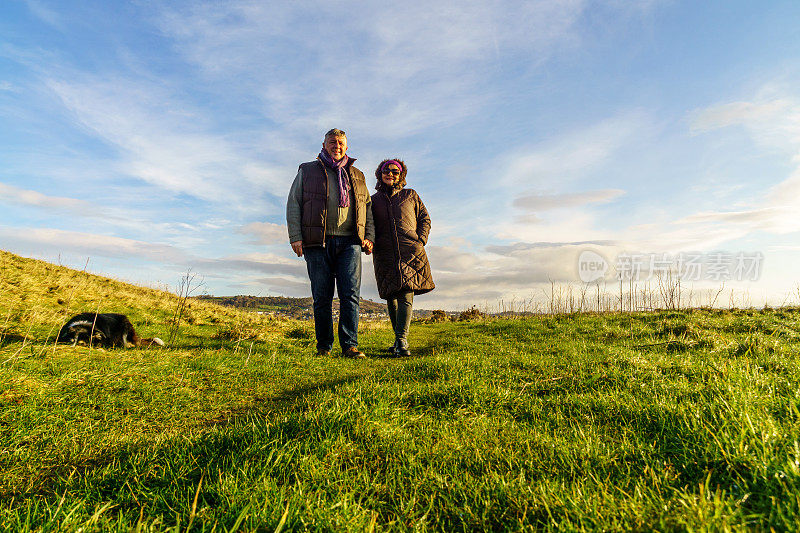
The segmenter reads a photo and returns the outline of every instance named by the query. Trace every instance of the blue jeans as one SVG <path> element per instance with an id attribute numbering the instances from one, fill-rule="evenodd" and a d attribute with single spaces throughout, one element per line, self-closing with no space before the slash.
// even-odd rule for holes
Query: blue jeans
<path id="1" fill-rule="evenodd" d="M 357 347 L 358 343 L 358 330 L 361 274 L 361 244 L 356 236 L 330 236 L 325 238 L 325 246 L 304 248 L 303 253 L 306 263 L 312 291 L 317 349 L 330 351 L 334 343 L 332 305 L 335 285 L 336 286 L 340 303 L 338 332 L 340 345 L 343 351 L 350 347 Z"/>

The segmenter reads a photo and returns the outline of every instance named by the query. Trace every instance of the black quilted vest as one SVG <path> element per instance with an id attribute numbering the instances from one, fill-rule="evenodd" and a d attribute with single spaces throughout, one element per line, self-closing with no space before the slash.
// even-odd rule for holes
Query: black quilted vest
<path id="1" fill-rule="evenodd" d="M 304 246 L 320 246 L 324 245 L 327 212 L 328 182 L 323 163 L 318 159 L 314 161 L 301 164 L 303 180 L 303 194 L 301 220 L 302 241 Z M 365 235 L 367 200 L 369 194 L 363 173 L 350 163 L 346 168 L 355 199 L 355 210 L 356 232 L 359 239 L 363 244 Z"/>

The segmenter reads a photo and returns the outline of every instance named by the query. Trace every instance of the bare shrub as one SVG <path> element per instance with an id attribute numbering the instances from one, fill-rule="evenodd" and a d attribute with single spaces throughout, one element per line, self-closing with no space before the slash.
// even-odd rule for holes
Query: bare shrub
<path id="1" fill-rule="evenodd" d="M 427 321 L 432 323 L 436 323 L 448 321 L 449 318 L 446 312 L 440 309 L 438 309 L 433 311 Z"/>
<path id="2" fill-rule="evenodd" d="M 218 330 L 212 337 L 216 339 L 236 341 L 247 340 L 266 340 L 267 329 L 263 325 L 239 322 L 235 322 L 226 325 Z"/>
<path id="3" fill-rule="evenodd" d="M 458 320 L 461 321 L 466 321 L 480 319 L 484 318 L 485 314 L 479 310 L 476 306 L 472 306 L 471 308 L 464 311 L 460 313 Z"/>
<path id="4" fill-rule="evenodd" d="M 299 326 L 288 330 L 285 334 L 285 338 L 298 339 L 310 339 L 313 337 L 313 333 L 309 330 L 301 326 Z"/>
<path id="5" fill-rule="evenodd" d="M 196 274 L 192 272 L 190 267 L 181 279 L 178 285 L 176 306 L 172 318 L 168 324 L 167 346 L 173 347 L 178 335 L 179 330 L 182 320 L 190 318 L 192 324 L 195 318 L 188 315 L 188 300 L 191 295 L 203 285 L 203 281 L 195 282 Z"/>

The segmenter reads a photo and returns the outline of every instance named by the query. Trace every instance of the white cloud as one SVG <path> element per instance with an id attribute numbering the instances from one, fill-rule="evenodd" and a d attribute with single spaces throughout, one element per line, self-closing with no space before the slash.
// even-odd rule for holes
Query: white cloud
<path id="1" fill-rule="evenodd" d="M 42 21 L 51 26 L 62 29 L 63 25 L 62 17 L 55 11 L 46 6 L 41 2 L 37 0 L 24 0 L 31 13 Z"/>
<path id="2" fill-rule="evenodd" d="M 188 266 L 195 272 L 207 279 L 225 280 L 245 272 L 271 275 L 283 279 L 299 283 L 307 278 L 305 262 L 293 256 L 264 253 L 241 254 L 215 258 L 194 255 L 179 247 L 168 244 L 161 244 L 100 234 L 47 228 L 5 227 L 0 229 L 0 238 L 4 248 L 18 253 L 50 256 L 63 255 L 95 258 L 112 258 L 121 270 L 141 261 L 161 264 L 168 267 L 184 269 Z"/>
<path id="3" fill-rule="evenodd" d="M 738 224 L 744 224 L 754 228 L 764 229 L 765 225 L 780 217 L 785 217 L 790 214 L 786 210 L 773 207 L 766 208 L 745 210 L 741 211 L 729 211 L 707 212 L 696 213 L 678 221 L 684 223 L 728 222 Z"/>
<path id="4" fill-rule="evenodd" d="M 545 290 L 549 290 L 551 282 L 563 284 L 578 283 L 577 260 L 582 250 L 599 248 L 596 243 L 525 243 L 519 242 L 502 249 L 490 248 L 488 252 L 465 250 L 459 247 L 429 247 L 428 252 L 437 289 L 426 296 L 420 305 L 429 308 L 437 305 L 451 308 L 466 305 L 481 305 L 488 303 L 493 306 L 501 299 L 540 298 Z"/>
<path id="5" fill-rule="evenodd" d="M 495 222 L 491 229 L 495 238 L 508 242 L 543 242 L 566 243 L 574 242 L 620 240 L 619 232 L 609 228 L 607 220 L 599 219 L 595 213 L 584 209 L 572 209 L 570 210 L 555 210 L 547 211 L 547 219 L 524 224 L 519 218 L 504 218 Z"/>
<path id="6" fill-rule="evenodd" d="M 69 253 L 116 258 L 133 258 L 159 262 L 170 262 L 185 263 L 188 255 L 173 246 L 104 235 L 48 228 L 34 228 L 4 227 L 0 231 L 5 246 L 11 249 L 34 250 L 38 253 L 44 252 L 57 253 Z"/>
<path id="7" fill-rule="evenodd" d="M 450 124 L 475 113 L 496 95 L 488 82 L 501 56 L 517 56 L 528 69 L 547 59 L 555 47 L 574 38 L 574 26 L 587 6 L 584 0 L 559 1 L 508 1 L 500 5 L 477 1 L 428 3 L 420 1 L 403 2 L 389 7 L 369 2 L 342 3 L 262 4 L 246 1 L 221 3 L 195 3 L 189 8 L 163 11 L 158 22 L 164 32 L 173 37 L 187 59 L 200 67 L 208 78 L 217 81 L 238 80 L 229 90 L 260 95 L 265 115 L 285 132 L 304 136 L 309 131 L 323 131 L 332 124 L 359 131 L 369 131 L 372 136 L 395 138 L 422 131 L 434 125 Z"/>
<path id="8" fill-rule="evenodd" d="M 800 139 L 800 101 L 779 91 L 776 95 L 775 86 L 769 85 L 750 101 L 746 100 L 717 105 L 695 112 L 691 124 L 692 132 L 702 133 L 734 126 L 742 126 L 757 146 L 768 153 L 784 153 L 793 169 L 782 180 L 780 176 L 760 176 L 759 183 L 766 183 L 762 194 L 749 198 L 738 211 L 723 211 L 699 213 L 678 222 L 683 223 L 713 223 L 734 235 L 741 236 L 759 230 L 780 234 L 800 231 Z"/>
<path id="9" fill-rule="evenodd" d="M 192 265 L 198 270 L 217 273 L 221 271 L 236 272 L 254 272 L 286 275 L 301 278 L 307 276 L 305 262 L 301 259 L 272 254 L 256 253 L 251 253 L 217 258 L 193 258 Z"/>
<path id="10" fill-rule="evenodd" d="M 526 210 L 539 211 L 579 207 L 593 203 L 607 203 L 623 195 L 624 191 L 617 189 L 603 189 L 605 190 L 588 191 L 573 193 L 550 194 L 536 193 L 516 198 L 513 202 L 514 206 Z"/>
<path id="11" fill-rule="evenodd" d="M 283 225 L 266 222 L 254 222 L 241 227 L 237 231 L 243 234 L 255 236 L 254 244 L 261 244 L 268 245 L 288 243 L 288 238 L 287 227 Z"/>
<path id="12" fill-rule="evenodd" d="M 633 140 L 640 139 L 652 132 L 653 127 L 645 114 L 635 111 L 624 113 L 589 126 L 575 130 L 549 141 L 532 146 L 518 147 L 500 157 L 502 171 L 500 183 L 510 187 L 552 187 L 554 183 L 562 184 L 584 176 L 591 171 L 595 171 L 620 149 L 630 145 Z"/>
<path id="13" fill-rule="evenodd" d="M 551 240 L 561 242 L 611 239 L 604 222 L 596 219 L 589 210 L 581 209 L 584 205 L 605 203 L 621 196 L 625 191 L 613 188 L 566 193 L 557 189 L 576 190 L 584 183 L 599 184 L 595 176 L 600 175 L 620 152 L 654 133 L 655 128 L 646 112 L 635 111 L 625 112 L 590 125 L 572 130 L 541 143 L 515 147 L 491 160 L 485 168 L 453 171 L 460 177 L 453 185 L 460 188 L 467 184 L 469 193 L 462 195 L 449 194 L 430 203 L 429 212 L 447 213 L 447 220 L 441 222 L 434 220 L 434 229 L 447 235 L 466 235 L 471 239 L 533 242 Z M 470 221 L 469 226 L 451 221 Z M 515 212 L 511 207 L 521 208 Z"/>
<path id="14" fill-rule="evenodd" d="M 800 212 L 794 207 L 768 206 L 739 211 L 701 212 L 675 221 L 676 231 L 672 234 L 679 235 L 689 230 L 688 240 L 703 240 L 716 236 L 717 244 L 745 236 L 754 232 L 761 231 L 777 235 L 794 233 L 800 231 Z"/>
<path id="15" fill-rule="evenodd" d="M 607 247 L 617 245 L 616 241 L 587 241 L 565 242 L 557 242 L 546 241 L 542 242 L 517 242 L 510 245 L 491 245 L 486 247 L 486 250 L 491 253 L 504 256 L 517 256 L 527 254 L 532 250 L 551 249 L 569 247 L 581 247 L 582 249 L 588 247 Z"/>
<path id="16" fill-rule="evenodd" d="M 173 223 L 154 221 L 153 213 L 118 207 L 110 207 L 98 204 L 102 199 L 92 202 L 81 199 L 47 195 L 36 191 L 24 189 L 8 184 L 0 183 L 0 203 L 5 203 L 9 205 L 34 207 L 51 216 L 56 215 L 59 221 L 71 229 L 101 227 L 105 230 L 120 229 L 138 234 L 157 235 L 164 240 L 182 240 L 188 244 L 191 240 L 196 244 L 202 244 L 205 240 L 199 240 L 196 235 L 200 228 L 186 223 Z M 186 235 L 187 230 L 196 236 Z M 99 188 L 95 186 L 95 192 L 99 192 Z"/>
<path id="17" fill-rule="evenodd" d="M 243 207 L 254 208 L 254 203 L 265 191 L 283 195 L 289 170 L 279 171 L 255 159 L 250 147 L 240 146 L 220 134 L 212 133 L 209 119 L 162 84 L 128 77 L 103 76 L 80 82 L 49 79 L 48 86 L 74 115 L 75 119 L 93 134 L 113 145 L 121 157 L 115 168 L 115 174 L 134 176 L 160 189 L 214 202 L 236 203 Z M 86 76 L 71 74 L 69 78 L 86 80 Z"/>
<path id="18" fill-rule="evenodd" d="M 82 200 L 72 198 L 49 196 L 35 191 L 23 189 L 8 184 L 0 183 L 0 201 L 14 205 L 24 205 L 48 209 L 64 210 L 76 213 L 92 212 L 94 206 L 90 203 Z"/>
<path id="19" fill-rule="evenodd" d="M 791 110 L 793 106 L 790 100 L 779 99 L 765 102 L 757 102 L 741 101 L 711 106 L 696 112 L 690 123 L 691 131 L 698 133 L 741 124 L 750 124 L 772 120 Z"/>
<path id="20" fill-rule="evenodd" d="M 457 246 L 437 246 L 427 245 L 426 250 L 432 266 L 440 272 L 462 273 L 479 268 L 480 262 L 480 258 L 468 248 L 465 249 Z"/>
<path id="21" fill-rule="evenodd" d="M 271 295 L 283 295 L 293 297 L 309 297 L 310 293 L 310 285 L 308 280 L 289 279 L 281 277 L 263 277 L 245 281 L 239 284 L 240 289 L 248 294 L 253 291 L 253 286 L 262 287 Z"/>

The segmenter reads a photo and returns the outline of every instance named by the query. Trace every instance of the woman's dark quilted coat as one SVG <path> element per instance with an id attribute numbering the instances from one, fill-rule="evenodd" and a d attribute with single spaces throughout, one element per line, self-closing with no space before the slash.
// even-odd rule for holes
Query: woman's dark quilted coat
<path id="1" fill-rule="evenodd" d="M 431 224 L 429 215 L 418 194 L 412 189 L 401 189 L 390 196 L 384 190 L 380 190 L 372 196 L 372 205 L 376 236 L 373 253 L 373 262 L 379 294 L 382 299 L 387 299 L 395 292 L 411 290 L 416 294 L 423 294 L 435 288 L 424 246 L 428 239 Z"/>

